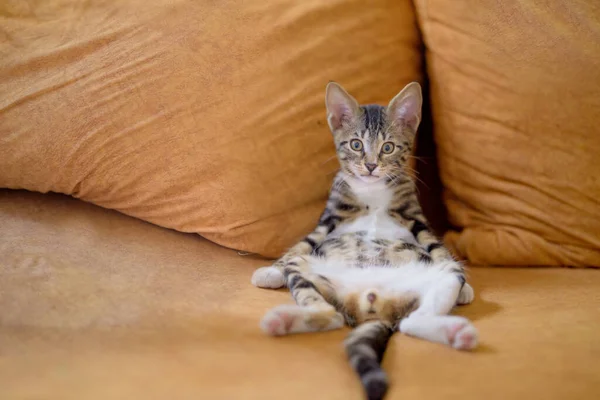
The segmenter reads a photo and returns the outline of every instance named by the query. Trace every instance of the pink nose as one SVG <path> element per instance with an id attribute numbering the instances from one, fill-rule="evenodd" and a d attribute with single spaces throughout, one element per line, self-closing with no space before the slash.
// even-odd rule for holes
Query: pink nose
<path id="1" fill-rule="evenodd" d="M 371 303 L 373 303 L 376 299 L 377 298 L 375 294 L 373 293 L 369 293 L 367 296 L 367 300 Z"/>
<path id="2" fill-rule="evenodd" d="M 373 172 L 377 167 L 377 164 L 373 163 L 365 163 L 365 167 L 367 168 L 369 172 Z"/>

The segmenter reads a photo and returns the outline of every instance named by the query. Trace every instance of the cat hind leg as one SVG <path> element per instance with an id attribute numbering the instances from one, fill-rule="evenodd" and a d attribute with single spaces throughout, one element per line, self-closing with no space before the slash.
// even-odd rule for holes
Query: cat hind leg
<path id="1" fill-rule="evenodd" d="M 460 350 L 469 350 L 475 348 L 478 343 L 478 332 L 469 320 L 463 317 L 447 315 L 460 299 L 461 293 L 467 285 L 461 275 L 452 273 L 447 275 L 432 283 L 430 287 L 422 294 L 419 307 L 400 322 L 398 328 L 400 332 L 415 337 L 434 342 L 445 344 Z M 468 286 L 467 290 L 471 289 L 468 293 L 472 294 L 472 288 Z"/>
<path id="2" fill-rule="evenodd" d="M 463 317 L 457 316 L 424 316 L 413 316 L 406 318 L 400 322 L 399 329 L 404 334 L 422 339 L 447 345 L 459 350 L 471 350 L 478 346 L 478 334 L 477 330 L 469 320 Z"/>
<path id="3" fill-rule="evenodd" d="M 317 281 L 310 279 L 305 273 L 311 269 L 307 257 L 293 257 L 286 263 L 283 273 L 292 296 L 297 303 L 293 305 L 280 305 L 267 312 L 261 323 L 262 328 L 267 334 L 278 336 L 292 333 L 315 332 L 341 328 L 344 324 L 344 318 L 323 296 L 327 289 Z"/>
<path id="4" fill-rule="evenodd" d="M 263 331 L 268 334 L 274 336 L 279 336 L 296 333 L 302 333 L 324 331 L 338 329 L 344 326 L 344 317 L 332 307 L 301 306 L 293 304 L 285 304 L 275 307 L 266 313 L 262 320 L 260 325 Z"/>

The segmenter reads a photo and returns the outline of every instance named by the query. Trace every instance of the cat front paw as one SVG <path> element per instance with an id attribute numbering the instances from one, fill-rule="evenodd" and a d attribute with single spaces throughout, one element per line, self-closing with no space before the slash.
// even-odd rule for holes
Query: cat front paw
<path id="1" fill-rule="evenodd" d="M 272 266 L 258 268 L 255 272 L 254 272 L 251 279 L 251 283 L 255 286 L 260 288 L 264 288 L 277 289 L 285 286 L 285 278 L 281 270 L 277 268 Z"/>
<path id="2" fill-rule="evenodd" d="M 465 283 L 462 288 L 458 296 L 457 300 L 457 304 L 460 305 L 466 305 L 472 303 L 474 299 L 474 291 L 472 287 L 467 283 Z"/>

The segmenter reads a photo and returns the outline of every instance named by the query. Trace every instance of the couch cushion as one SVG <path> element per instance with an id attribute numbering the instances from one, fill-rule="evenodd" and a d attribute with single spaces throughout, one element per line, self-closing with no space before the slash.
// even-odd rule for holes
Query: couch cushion
<path id="1" fill-rule="evenodd" d="M 387 102 L 404 84 L 421 78 L 420 43 L 411 1 L 373 0 L 367 8 L 360 0 L 320 1 L 206 1 L 112 0 L 82 4 L 76 1 L 40 2 L 27 6 L 20 2 L 3 2 L 0 9 L 5 36 L 0 47 L 0 187 L 60 192 L 176 230 L 198 233 L 225 246 L 275 256 L 313 227 L 322 209 L 337 163 L 325 118 L 324 91 L 328 80 L 338 80 L 364 102 Z"/>
<path id="2" fill-rule="evenodd" d="M 308 398 L 362 400 L 361 386 L 345 359 L 342 342 L 348 330 L 274 338 L 265 336 L 259 329 L 258 320 L 271 307 L 291 300 L 287 291 L 260 290 L 250 285 L 251 272 L 266 261 L 238 255 L 193 235 L 174 232 L 63 196 L 0 191 L 0 350 L 0 399 L 92 400 L 99 399 L 282 399 L 299 400 Z M 474 268 L 469 279 L 476 291 L 475 303 L 455 311 L 472 319 L 481 333 L 481 348 L 473 353 L 459 352 L 446 347 L 399 335 L 393 337 L 383 363 L 392 384 L 388 399 L 459 400 L 592 399 L 600 390 L 598 367 L 600 319 L 600 271 L 563 269 L 499 269 Z"/>
<path id="3" fill-rule="evenodd" d="M 457 229 L 447 234 L 447 241 L 459 255 L 476 264 L 600 266 L 600 156 L 600 12 L 598 1 L 530 1 L 416 0 L 417 10 L 425 41 L 440 169 L 450 221 Z"/>

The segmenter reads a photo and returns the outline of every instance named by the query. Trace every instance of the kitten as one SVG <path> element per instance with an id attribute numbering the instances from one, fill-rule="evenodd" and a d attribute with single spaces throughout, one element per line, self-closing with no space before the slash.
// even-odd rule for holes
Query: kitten
<path id="1" fill-rule="evenodd" d="M 385 107 L 374 105 L 361 106 L 338 84 L 330 82 L 326 91 L 327 119 L 332 132 L 341 168 L 334 180 L 326 207 L 315 230 L 294 246 L 272 266 L 258 269 L 252 277 L 252 284 L 264 288 L 289 287 L 297 305 L 281 305 L 269 311 L 263 318 L 261 326 L 270 335 L 322 331 L 341 328 L 346 323 L 354 328 L 344 343 L 351 364 L 358 374 L 370 400 L 381 399 L 387 391 L 387 378 L 380 365 L 388 340 L 395 330 L 413 336 L 467 350 L 477 346 L 477 331 L 466 318 L 447 315 L 456 304 L 468 304 L 474 299 L 473 289 L 465 281 L 465 270 L 430 231 L 418 201 L 414 183 L 407 172 L 413 142 L 421 117 L 422 96 L 420 85 L 415 82 L 409 84 Z"/>

